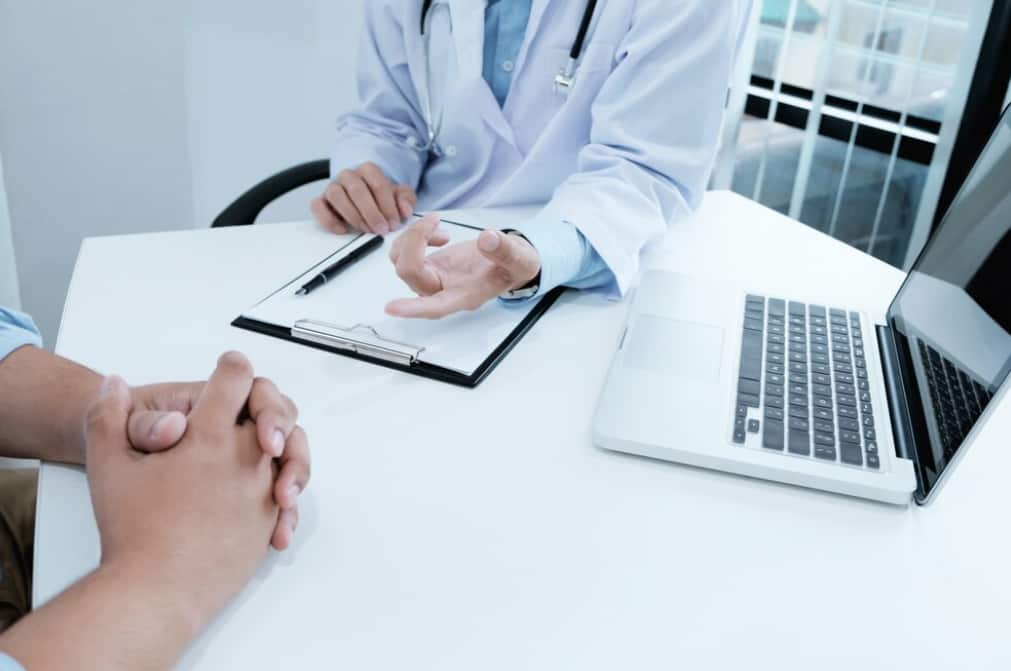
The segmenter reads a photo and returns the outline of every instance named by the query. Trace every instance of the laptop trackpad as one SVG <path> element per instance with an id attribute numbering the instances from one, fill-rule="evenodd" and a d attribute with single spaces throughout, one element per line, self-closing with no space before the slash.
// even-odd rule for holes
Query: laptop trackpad
<path id="1" fill-rule="evenodd" d="M 644 314 L 638 316 L 631 329 L 629 340 L 625 345 L 624 366 L 652 372 L 658 372 L 711 383 L 719 382 L 723 343 L 723 329 L 707 324 L 680 321 Z"/>

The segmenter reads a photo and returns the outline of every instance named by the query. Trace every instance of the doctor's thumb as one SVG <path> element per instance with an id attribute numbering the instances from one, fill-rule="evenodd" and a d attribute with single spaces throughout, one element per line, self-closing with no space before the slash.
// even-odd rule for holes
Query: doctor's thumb
<path id="1" fill-rule="evenodd" d="M 485 231 L 479 236 L 477 245 L 480 252 L 491 261 L 518 277 L 526 278 L 535 276 L 540 269 L 540 260 L 537 252 L 530 243 L 520 236 L 504 234 L 498 231 Z"/>

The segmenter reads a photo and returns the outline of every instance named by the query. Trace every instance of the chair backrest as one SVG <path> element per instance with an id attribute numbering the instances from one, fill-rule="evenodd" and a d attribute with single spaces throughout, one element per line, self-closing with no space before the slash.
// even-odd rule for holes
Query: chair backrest
<path id="1" fill-rule="evenodd" d="M 2 157 L 0 157 L 0 305 L 16 308 L 20 308 L 20 301 L 17 274 L 8 204 L 4 184 Z"/>

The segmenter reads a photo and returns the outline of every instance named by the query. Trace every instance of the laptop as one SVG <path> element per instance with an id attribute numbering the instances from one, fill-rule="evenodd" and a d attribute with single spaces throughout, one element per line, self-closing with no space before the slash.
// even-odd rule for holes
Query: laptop
<path id="1" fill-rule="evenodd" d="M 985 420 L 1011 369 L 1011 110 L 1006 112 L 965 183 L 890 305 L 885 324 L 873 323 L 858 306 L 830 304 L 809 296 L 776 295 L 762 290 L 762 275 L 754 275 L 745 288 L 667 272 L 646 272 L 631 306 L 626 332 L 612 364 L 594 416 L 594 443 L 603 448 L 895 504 L 929 503 L 966 450 L 965 446 Z"/>

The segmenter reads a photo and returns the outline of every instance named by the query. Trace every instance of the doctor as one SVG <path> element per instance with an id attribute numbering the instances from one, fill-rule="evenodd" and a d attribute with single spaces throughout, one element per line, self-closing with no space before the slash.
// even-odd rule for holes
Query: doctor
<path id="1" fill-rule="evenodd" d="M 604 288 L 621 295 L 636 282 L 641 250 L 699 205 L 713 164 L 733 62 L 747 14 L 746 0 L 369 0 L 357 75 L 361 108 L 340 118 L 331 166 L 333 181 L 311 207 L 320 224 L 338 234 L 356 230 L 385 235 L 397 230 L 412 211 L 548 203 L 540 213 L 505 232 L 485 231 L 477 240 L 448 246 L 435 218 L 422 220 L 398 237 L 390 252 L 397 273 L 419 297 L 390 302 L 386 312 L 400 317 L 435 318 L 479 306 L 492 299 L 529 300 L 557 287 Z M 429 247 L 444 248 L 426 256 Z"/>

